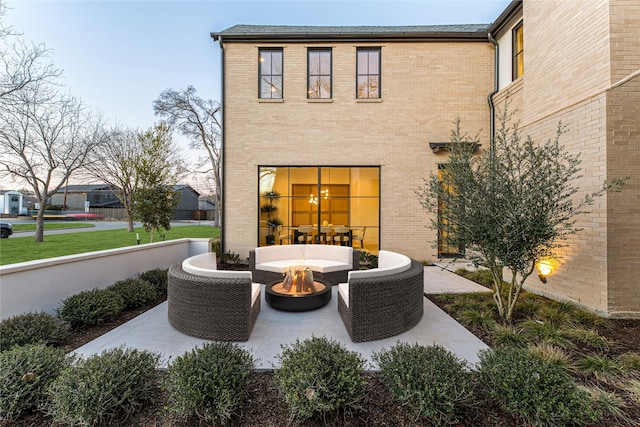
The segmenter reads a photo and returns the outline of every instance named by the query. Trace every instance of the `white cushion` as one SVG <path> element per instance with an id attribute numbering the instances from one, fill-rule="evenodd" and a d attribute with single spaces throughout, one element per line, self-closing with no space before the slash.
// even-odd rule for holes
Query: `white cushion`
<path id="1" fill-rule="evenodd" d="M 339 295 L 343 300 L 348 308 L 349 306 L 349 284 L 347 283 L 342 283 L 338 284 L 338 291 Z"/>
<path id="2" fill-rule="evenodd" d="M 340 246 L 326 245 L 305 245 L 304 260 L 313 259 L 322 259 L 336 261 L 343 263 L 348 264 L 351 269 L 353 261 L 353 248 Z"/>
<path id="3" fill-rule="evenodd" d="M 378 256 L 378 268 L 400 268 L 400 271 L 404 271 L 410 268 L 411 262 L 410 258 L 402 254 L 384 250 L 380 250 Z"/>
<path id="4" fill-rule="evenodd" d="M 261 289 L 261 284 L 257 283 L 252 283 L 251 301 L 251 305 L 252 307 L 259 298 Z"/>
<path id="5" fill-rule="evenodd" d="M 314 271 L 325 273 L 340 271 L 352 268 L 352 266 L 346 263 L 337 261 L 322 259 L 306 259 L 304 262 L 304 266 L 311 268 Z"/>
<path id="6" fill-rule="evenodd" d="M 304 245 L 297 245 L 283 245 L 259 247 L 255 249 L 255 261 L 256 265 L 274 261 L 288 260 L 301 262 L 304 258 Z"/>
<path id="7" fill-rule="evenodd" d="M 198 275 L 203 276 L 207 276 L 209 271 L 214 271 L 217 269 L 216 258 L 216 253 L 212 252 L 206 253 L 190 257 L 182 261 L 182 269 L 186 272 L 190 274 Z"/>
<path id="8" fill-rule="evenodd" d="M 289 266 L 296 265 L 302 265 L 300 261 L 284 260 L 276 260 L 278 261 L 273 261 L 261 263 L 260 264 L 256 263 L 255 268 L 261 270 L 279 273 L 284 273 Z"/>
<path id="9" fill-rule="evenodd" d="M 411 259 L 404 255 L 393 252 L 382 250 L 380 249 L 378 257 L 378 268 L 364 270 L 348 271 L 348 280 L 359 278 L 375 277 L 384 276 L 395 274 L 408 270 L 411 265 Z"/>

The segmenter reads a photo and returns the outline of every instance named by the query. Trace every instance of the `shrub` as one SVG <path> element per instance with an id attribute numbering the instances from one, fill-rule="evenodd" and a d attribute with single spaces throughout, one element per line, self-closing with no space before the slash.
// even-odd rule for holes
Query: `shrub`
<path id="1" fill-rule="evenodd" d="M 525 347 L 527 344 L 527 339 L 524 335 L 523 329 L 519 327 L 511 325 L 504 325 L 496 324 L 493 330 L 493 334 L 495 345 L 515 346 L 520 347 Z"/>
<path id="2" fill-rule="evenodd" d="M 573 424 L 582 424 L 598 420 L 600 414 L 591 408 L 592 400 L 587 392 L 579 388 L 566 369 L 551 361 L 543 359 L 527 350 L 507 347 L 498 348 L 481 352 L 477 376 L 481 383 L 501 409 L 522 419 L 525 423 L 538 426 L 563 426 Z"/>
<path id="3" fill-rule="evenodd" d="M 62 302 L 62 306 L 58 311 L 59 315 L 76 329 L 97 324 L 103 321 L 110 320 L 120 313 L 124 308 L 124 300 L 117 292 L 107 289 L 93 289 L 73 295 Z"/>
<path id="4" fill-rule="evenodd" d="M 109 425 L 121 423 L 151 400 L 152 394 L 156 387 L 156 366 L 159 359 L 159 355 L 146 351 L 140 351 L 133 349 L 115 348 L 79 361 L 73 368 L 65 370 L 53 383 L 50 389 L 50 412 L 55 422 L 74 425 Z"/>
<path id="5" fill-rule="evenodd" d="M 0 420 L 5 421 L 14 420 L 25 414 L 44 408 L 47 396 L 47 389 L 60 372 L 71 364 L 72 358 L 66 355 L 64 350 L 46 346 L 42 344 L 19 346 L 0 354 Z"/>
<path id="6" fill-rule="evenodd" d="M 201 348 L 197 348 L 177 358 L 169 368 L 168 389 L 169 393 L 167 409 L 184 419 L 190 416 L 197 416 L 200 421 L 211 422 L 224 422 L 229 420 L 240 403 L 247 386 L 247 382 L 254 368 L 254 361 L 250 353 L 236 344 L 215 342 L 204 344 Z"/>
<path id="7" fill-rule="evenodd" d="M 123 298 L 125 309 L 134 309 L 150 303 L 157 299 L 157 293 L 153 285 L 149 282 L 140 278 L 129 278 L 116 282 L 107 288 L 108 289 L 116 292 Z"/>
<path id="8" fill-rule="evenodd" d="M 619 380 L 625 377 L 629 373 L 619 361 L 605 356 L 595 355 L 587 355 L 577 361 L 577 366 L 584 375 L 606 383 L 614 384 Z"/>
<path id="9" fill-rule="evenodd" d="M 167 293 L 168 277 L 168 269 L 153 269 L 139 274 L 138 277 L 143 280 L 145 280 L 153 285 L 158 297 L 166 297 Z"/>
<path id="10" fill-rule="evenodd" d="M 360 251 L 359 263 L 360 269 L 372 269 L 378 267 L 378 257 L 374 254 L 364 250 Z"/>
<path id="11" fill-rule="evenodd" d="M 373 355 L 373 359 L 378 362 L 383 380 L 393 396 L 404 404 L 409 404 L 416 416 L 426 418 L 435 425 L 454 424 L 462 420 L 463 411 L 471 405 L 474 398 L 472 376 L 465 361 L 459 359 L 452 353 L 438 345 L 430 346 L 411 345 L 404 343 L 398 343 L 389 350 L 384 350 Z"/>
<path id="12" fill-rule="evenodd" d="M 323 413 L 349 407 L 359 401 L 363 397 L 366 385 L 364 374 L 364 360 L 358 353 L 349 351 L 336 341 L 321 337 L 312 337 L 300 342 L 298 338 L 295 343 L 289 346 L 283 346 L 282 351 L 276 358 L 280 361 L 281 367 L 275 371 L 274 379 L 287 403 L 291 411 L 292 418 L 307 418 L 318 413 Z"/>
<path id="13" fill-rule="evenodd" d="M 242 257 L 237 253 L 228 251 L 219 255 L 219 263 L 224 264 L 233 265 L 248 264 L 248 259 Z"/>
<path id="14" fill-rule="evenodd" d="M 58 344 L 63 341 L 69 336 L 70 330 L 70 325 L 59 317 L 56 317 L 44 312 L 32 312 L 11 317 L 0 322 L 0 349 L 3 351 L 8 350 L 15 346 L 20 346 L 41 343 L 48 345 Z"/>

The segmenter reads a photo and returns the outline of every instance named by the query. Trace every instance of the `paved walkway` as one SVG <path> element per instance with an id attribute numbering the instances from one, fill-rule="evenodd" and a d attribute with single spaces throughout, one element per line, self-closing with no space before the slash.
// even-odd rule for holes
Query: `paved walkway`
<path id="1" fill-rule="evenodd" d="M 296 338 L 304 339 L 313 336 L 327 336 L 341 343 L 348 349 L 358 352 L 369 361 L 369 369 L 377 369 L 371 356 L 382 349 L 389 348 L 399 341 L 426 345 L 439 344 L 471 363 L 478 362 L 478 351 L 487 348 L 485 344 L 429 300 L 424 297 L 424 316 L 418 325 L 406 333 L 387 339 L 363 343 L 352 343 L 337 311 L 337 287 L 333 286 L 331 301 L 325 306 L 316 310 L 300 313 L 284 312 L 273 309 L 264 301 L 264 286 L 262 290 L 261 309 L 249 341 L 237 344 L 250 350 L 257 360 L 256 367 L 260 369 L 273 369 L 279 366 L 277 357 L 283 346 L 295 342 Z M 162 355 L 161 366 L 166 367 L 172 360 L 206 341 L 180 333 L 171 327 L 167 318 L 167 303 L 165 302 L 78 349 L 76 353 L 84 357 L 99 353 L 106 349 L 122 346 L 158 352 Z M 461 292 L 472 292 L 487 291 L 483 287 L 439 267 L 425 267 L 425 293 Z"/>

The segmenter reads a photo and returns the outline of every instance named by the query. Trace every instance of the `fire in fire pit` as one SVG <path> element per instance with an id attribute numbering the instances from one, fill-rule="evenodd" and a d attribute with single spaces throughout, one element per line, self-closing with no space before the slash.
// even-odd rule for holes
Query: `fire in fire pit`
<path id="1" fill-rule="evenodd" d="M 292 266 L 287 269 L 282 284 L 282 288 L 286 291 L 292 294 L 301 294 L 316 293 L 317 291 L 313 276 L 313 272 L 310 268 L 301 266 Z"/>

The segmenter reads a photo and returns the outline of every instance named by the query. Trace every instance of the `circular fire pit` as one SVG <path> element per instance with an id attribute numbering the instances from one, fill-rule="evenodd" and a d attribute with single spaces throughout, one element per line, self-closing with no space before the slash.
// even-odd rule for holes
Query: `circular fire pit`
<path id="1" fill-rule="evenodd" d="M 265 301 L 272 307 L 280 310 L 297 312 L 313 310 L 321 307 L 327 304 L 331 299 L 331 285 L 316 279 L 313 283 L 313 287 L 296 290 L 296 286 L 291 286 L 288 290 L 282 281 L 274 282 L 265 286 Z"/>

